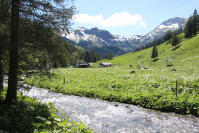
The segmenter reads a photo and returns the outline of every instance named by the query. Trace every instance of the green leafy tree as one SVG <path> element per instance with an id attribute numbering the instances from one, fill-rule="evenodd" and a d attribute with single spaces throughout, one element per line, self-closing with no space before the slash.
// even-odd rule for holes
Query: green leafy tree
<path id="1" fill-rule="evenodd" d="M 157 46 L 153 46 L 151 58 L 155 58 L 158 57 L 158 51 L 156 47 Z"/>

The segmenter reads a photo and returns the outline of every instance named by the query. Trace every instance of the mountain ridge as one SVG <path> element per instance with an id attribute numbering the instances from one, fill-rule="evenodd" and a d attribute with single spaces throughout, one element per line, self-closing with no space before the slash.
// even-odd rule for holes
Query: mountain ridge
<path id="1" fill-rule="evenodd" d="M 187 20 L 188 19 L 178 17 L 174 17 L 163 22 L 152 30 L 152 31 L 144 35 L 133 35 L 129 37 L 122 36 L 118 35 L 114 35 L 108 31 L 106 30 L 100 29 L 96 27 L 89 29 L 83 27 L 79 27 L 74 29 L 68 34 L 64 37 L 76 43 L 74 44 L 80 46 L 88 50 L 95 50 L 98 54 L 103 55 L 104 55 L 108 52 L 113 54 L 113 56 L 118 56 L 122 54 L 134 51 L 139 48 L 149 43 L 158 38 L 159 38 L 163 37 L 165 33 L 169 30 L 173 31 L 179 29 L 179 28 L 183 28 Z M 109 47 L 113 47 L 111 48 L 117 47 L 116 49 L 118 50 L 114 51 L 108 51 Z M 104 52 L 102 52 L 103 50 L 104 48 Z"/>

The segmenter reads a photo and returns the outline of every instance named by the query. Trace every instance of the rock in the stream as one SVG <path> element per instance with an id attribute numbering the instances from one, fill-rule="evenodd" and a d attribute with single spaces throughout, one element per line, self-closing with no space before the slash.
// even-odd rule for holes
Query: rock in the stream
<path id="1" fill-rule="evenodd" d="M 135 111 L 127 105 L 125 107 L 129 110 L 128 113 L 131 113 Z"/>
<path id="2" fill-rule="evenodd" d="M 118 104 L 113 105 L 116 107 L 118 107 Z"/>

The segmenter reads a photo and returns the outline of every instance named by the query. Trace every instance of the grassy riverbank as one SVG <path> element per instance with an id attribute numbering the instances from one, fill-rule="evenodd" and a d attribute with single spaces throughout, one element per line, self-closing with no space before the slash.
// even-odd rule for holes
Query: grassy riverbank
<path id="1" fill-rule="evenodd" d="M 79 69 L 77 68 L 57 69 L 53 69 L 50 75 L 36 75 L 30 78 L 27 78 L 24 82 L 28 84 L 34 85 L 38 87 L 50 89 L 52 91 L 65 93 L 70 94 L 90 97 L 102 99 L 111 101 L 115 101 L 139 105 L 143 107 L 170 112 L 174 112 L 184 114 L 192 114 L 199 115 L 199 82 L 197 73 L 194 71 L 198 69 L 178 70 L 178 72 L 174 72 L 169 69 L 156 70 L 154 69 L 140 70 L 136 69 L 136 73 L 132 74 L 130 72 L 131 68 L 120 67 L 118 68 L 99 68 Z M 176 87 L 176 80 L 177 82 L 177 90 Z"/>
<path id="2" fill-rule="evenodd" d="M 59 117 L 57 114 L 57 109 L 52 106 L 52 104 L 47 105 L 41 103 L 36 100 L 29 97 L 25 97 L 21 95 L 22 96 L 18 96 L 18 102 L 12 105 L 8 105 L 4 103 L 0 103 L 1 116 L 0 117 L 0 132 L 7 133 L 11 133 L 11 132 L 15 133 L 19 132 L 20 133 L 32 133 L 30 132 L 38 133 L 42 132 L 43 133 L 73 133 L 89 133 L 93 132 L 89 129 L 83 124 L 75 122 L 69 122 L 69 118 L 64 115 L 66 114 L 63 114 L 63 118 Z M 5 91 L 1 97 L 5 98 Z"/>

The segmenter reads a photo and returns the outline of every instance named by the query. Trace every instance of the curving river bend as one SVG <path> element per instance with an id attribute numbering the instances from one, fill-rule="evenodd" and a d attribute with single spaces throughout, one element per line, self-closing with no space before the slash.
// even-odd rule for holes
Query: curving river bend
<path id="1" fill-rule="evenodd" d="M 199 117 L 188 115 L 184 116 L 173 113 L 164 113 L 148 109 L 146 109 L 132 105 L 105 101 L 96 99 L 92 99 L 84 97 L 74 96 L 68 95 L 64 95 L 60 93 L 49 92 L 48 90 L 43 89 L 39 89 L 33 86 L 27 95 L 31 97 L 36 98 L 45 103 L 52 102 L 54 103 L 56 108 L 60 111 L 67 114 L 71 119 L 76 121 L 80 121 L 87 125 L 96 132 L 101 133 L 199 133 Z M 25 93 L 27 92 L 22 92 Z"/>

